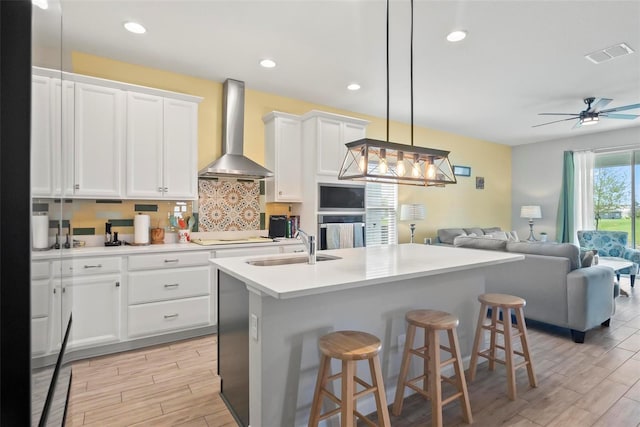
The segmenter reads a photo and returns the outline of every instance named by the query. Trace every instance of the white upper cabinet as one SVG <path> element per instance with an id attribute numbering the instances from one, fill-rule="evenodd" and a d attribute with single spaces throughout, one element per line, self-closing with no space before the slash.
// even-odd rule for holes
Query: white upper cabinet
<path id="1" fill-rule="evenodd" d="M 315 145 L 316 159 L 316 173 L 336 180 L 346 153 L 345 143 L 365 138 L 366 128 L 368 121 L 360 119 L 345 116 L 317 111 L 313 111 L 303 116 L 303 122 L 307 130 L 304 134 L 310 136 L 308 143 L 312 149 Z"/>
<path id="2" fill-rule="evenodd" d="M 41 75 L 32 75 L 32 99 L 31 142 L 32 146 L 31 165 L 31 180 L 32 196 L 37 197 L 56 197 L 73 194 L 73 107 L 74 83 L 69 81 L 62 81 L 58 78 Z"/>
<path id="3" fill-rule="evenodd" d="M 149 199 L 166 198 L 197 199 L 197 103 L 166 98 L 128 91 L 127 98 L 127 187 L 126 196 L 130 198 Z"/>
<path id="4" fill-rule="evenodd" d="M 265 166 L 274 172 L 274 177 L 266 180 L 266 202 L 302 202 L 302 141 L 301 122 L 299 116 L 277 112 L 272 112 L 262 118 L 265 124 Z"/>
<path id="5" fill-rule="evenodd" d="M 32 84 L 32 121 L 31 184 L 33 197 L 56 197 L 110 199 L 197 199 L 198 104 L 203 98 L 178 93 L 37 67 L 33 67 Z"/>
<path id="6" fill-rule="evenodd" d="M 164 159 L 163 163 L 164 179 L 163 183 L 164 197 L 187 199 L 198 199 L 197 181 L 198 117 L 198 104 L 194 102 L 164 98 L 164 124 L 163 128 L 164 146 Z"/>
<path id="7" fill-rule="evenodd" d="M 124 138 L 125 98 L 122 90 L 85 83 L 76 83 L 75 90 L 75 171 L 74 196 L 103 198 L 107 197 L 118 198 L 122 195 L 122 150 Z"/>
<path id="8" fill-rule="evenodd" d="M 59 139 L 54 138 L 56 133 L 54 128 L 53 111 L 55 105 L 52 99 L 54 84 L 53 79 L 48 77 L 32 75 L 32 84 L 31 153 L 31 187 L 33 196 L 52 196 L 54 188 L 54 153 L 59 151 Z"/>
<path id="9" fill-rule="evenodd" d="M 129 92 L 127 96 L 127 139 L 126 143 L 127 149 L 127 196 L 140 198 L 153 197 L 157 198 L 163 195 L 163 174 L 162 170 L 163 156 L 163 98 L 158 96 Z"/>

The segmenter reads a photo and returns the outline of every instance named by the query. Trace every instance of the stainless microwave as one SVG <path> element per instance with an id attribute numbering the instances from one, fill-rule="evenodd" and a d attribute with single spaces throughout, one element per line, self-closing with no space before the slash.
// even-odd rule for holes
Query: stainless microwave
<path id="1" fill-rule="evenodd" d="M 318 192 L 318 211 L 365 211 L 365 194 L 366 190 L 364 185 L 351 184 L 319 183 Z"/>

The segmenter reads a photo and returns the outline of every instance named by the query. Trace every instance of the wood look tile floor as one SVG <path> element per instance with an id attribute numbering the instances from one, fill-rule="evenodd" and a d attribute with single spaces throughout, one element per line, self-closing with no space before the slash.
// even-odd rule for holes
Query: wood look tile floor
<path id="1" fill-rule="evenodd" d="M 545 328 L 530 322 L 528 326 L 531 350 L 538 381 L 538 388 L 529 388 L 526 370 L 520 369 L 517 376 L 518 396 L 514 402 L 506 397 L 505 369 L 500 364 L 493 373 L 488 371 L 486 362 L 479 365 L 476 380 L 468 385 L 475 427 L 513 426 L 524 427 L 550 426 L 555 427 L 640 427 L 640 288 L 630 289 L 628 278 L 622 278 L 622 287 L 631 293 L 629 297 L 618 297 L 616 312 L 609 328 L 597 328 L 587 333 L 585 345 L 571 342 L 568 331 Z M 66 426 L 169 426 L 236 427 L 235 423 L 219 395 L 219 379 L 216 375 L 216 336 L 195 339 L 76 362 L 73 366 L 73 379 Z M 393 427 L 430 427 L 430 406 L 421 397 L 414 395 L 406 399 L 401 417 L 390 416 Z M 464 426 L 458 402 L 447 405 L 444 411 L 444 426 Z"/>

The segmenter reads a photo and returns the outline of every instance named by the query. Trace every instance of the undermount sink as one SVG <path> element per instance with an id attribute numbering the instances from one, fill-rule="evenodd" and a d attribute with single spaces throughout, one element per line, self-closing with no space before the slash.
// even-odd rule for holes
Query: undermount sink
<path id="1" fill-rule="evenodd" d="M 295 257 L 288 257 L 265 259 L 254 260 L 250 260 L 246 261 L 248 264 L 258 266 L 272 266 L 292 264 L 307 263 L 308 261 L 308 256 L 297 256 Z M 316 262 L 332 260 L 341 259 L 341 257 L 322 254 L 324 255 L 316 255 Z"/>

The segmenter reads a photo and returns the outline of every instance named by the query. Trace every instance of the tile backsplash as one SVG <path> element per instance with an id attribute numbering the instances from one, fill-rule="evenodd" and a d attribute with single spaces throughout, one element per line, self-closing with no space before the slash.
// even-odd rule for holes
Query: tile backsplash
<path id="1" fill-rule="evenodd" d="M 165 228 L 169 227 L 169 215 L 174 215 L 180 217 L 191 217 L 194 213 L 194 206 L 198 203 L 191 201 L 145 201 L 123 200 L 85 200 L 81 199 L 65 200 L 63 204 L 59 200 L 43 199 L 33 199 L 33 212 L 47 212 L 50 220 L 50 228 L 56 228 L 58 221 L 62 220 L 63 236 L 70 225 L 73 236 L 89 235 L 105 235 L 105 222 L 111 222 L 113 229 L 121 234 L 134 234 L 133 223 L 134 216 L 138 213 L 149 214 L 151 226 Z"/>
<path id="2" fill-rule="evenodd" d="M 264 182 L 260 181 L 220 179 L 222 180 L 199 180 L 199 201 L 108 200 L 60 199 L 45 199 L 33 198 L 32 209 L 34 213 L 47 213 L 50 221 L 50 236 L 54 235 L 61 219 L 61 235 L 65 235 L 70 226 L 72 236 L 105 235 L 105 222 L 112 223 L 112 231 L 116 231 L 121 235 L 130 235 L 134 234 L 133 219 L 137 213 L 149 214 L 151 227 L 170 229 L 169 215 L 185 218 L 193 216 L 197 221 L 192 231 L 228 231 L 265 229 L 265 211 Z"/>
<path id="3" fill-rule="evenodd" d="M 200 179 L 199 184 L 199 232 L 251 230 L 264 229 L 264 186 L 261 181 L 243 180 L 214 180 Z"/>

